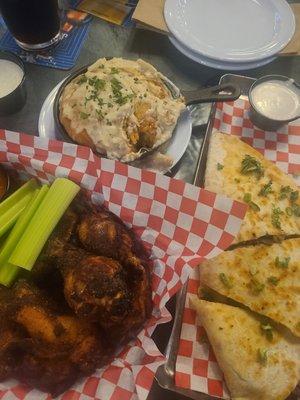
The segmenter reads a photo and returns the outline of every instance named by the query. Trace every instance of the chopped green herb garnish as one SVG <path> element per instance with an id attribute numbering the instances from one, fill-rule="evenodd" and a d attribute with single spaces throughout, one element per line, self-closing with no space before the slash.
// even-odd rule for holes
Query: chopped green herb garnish
<path id="1" fill-rule="evenodd" d="M 261 325 L 260 326 L 263 333 L 264 334 L 265 334 L 268 341 L 272 341 L 273 339 L 273 328 L 270 324 L 266 323 L 267 324 L 261 323 Z"/>
<path id="2" fill-rule="evenodd" d="M 260 207 L 255 203 L 251 201 L 250 203 L 249 201 L 249 204 L 250 208 L 254 210 L 255 211 L 260 211 Z"/>
<path id="3" fill-rule="evenodd" d="M 252 278 L 249 284 L 249 286 L 253 294 L 257 295 L 261 293 L 264 290 L 265 286 L 263 283 L 259 282 L 256 278 Z"/>
<path id="4" fill-rule="evenodd" d="M 291 206 L 294 215 L 297 217 L 300 217 L 300 206 L 296 204 L 292 204 L 292 208 Z"/>
<path id="5" fill-rule="evenodd" d="M 265 198 L 268 194 L 272 192 L 272 181 L 270 180 L 269 182 L 262 187 L 258 194 L 260 196 L 265 196 Z"/>
<path id="6" fill-rule="evenodd" d="M 89 114 L 84 112 L 80 112 L 80 118 L 82 119 L 86 119 L 91 115 Z"/>
<path id="7" fill-rule="evenodd" d="M 124 96 L 121 91 L 122 89 L 122 84 L 114 77 L 110 80 L 112 90 L 114 97 L 114 99 L 117 104 L 121 105 L 125 104 L 128 100 L 134 97 L 134 94 L 129 94 Z"/>
<path id="8" fill-rule="evenodd" d="M 217 170 L 222 170 L 224 167 L 225 166 L 219 163 L 217 163 Z"/>
<path id="9" fill-rule="evenodd" d="M 280 200 L 282 200 L 288 197 L 292 191 L 293 190 L 289 187 L 291 186 L 282 186 L 280 190 L 279 199 Z"/>
<path id="10" fill-rule="evenodd" d="M 113 77 L 110 82 L 111 82 L 111 84 L 113 92 L 116 91 L 120 91 L 122 89 L 122 85 L 120 81 L 114 77 Z"/>
<path id="11" fill-rule="evenodd" d="M 224 286 L 228 288 L 232 288 L 233 286 L 233 281 L 231 277 L 229 277 L 224 273 L 220 273 L 219 276 L 220 281 L 222 282 Z"/>
<path id="12" fill-rule="evenodd" d="M 245 193 L 243 199 L 246 203 L 249 203 L 251 201 L 252 197 L 250 193 Z"/>
<path id="13" fill-rule="evenodd" d="M 281 226 L 280 215 L 284 213 L 283 212 L 279 207 L 274 207 L 274 204 L 273 206 L 271 218 L 271 221 L 274 227 L 281 229 Z"/>
<path id="14" fill-rule="evenodd" d="M 250 193 L 245 193 L 244 198 L 243 196 L 243 200 L 249 205 L 249 207 L 255 211 L 260 211 L 260 207 L 255 203 L 252 201 L 251 200 L 252 197 Z"/>
<path id="15" fill-rule="evenodd" d="M 290 195 L 290 201 L 293 203 L 298 200 L 299 196 L 299 191 L 292 191 Z"/>
<path id="16" fill-rule="evenodd" d="M 101 119 L 105 118 L 104 117 L 102 110 L 98 109 L 96 109 L 96 112 L 99 118 Z"/>
<path id="17" fill-rule="evenodd" d="M 275 266 L 279 268 L 285 269 L 288 268 L 289 263 L 290 261 L 290 257 L 286 257 L 281 260 L 280 261 L 279 257 L 276 257 L 275 262 Z"/>
<path id="18" fill-rule="evenodd" d="M 260 179 L 264 174 L 264 170 L 261 164 L 258 160 L 253 157 L 249 155 L 245 155 L 244 159 L 242 160 L 241 173 L 246 175 L 251 174 L 252 174 L 256 175 L 257 179 Z"/>
<path id="19" fill-rule="evenodd" d="M 114 67 L 112 67 L 111 70 L 111 74 L 118 74 L 120 72 L 119 69 L 118 69 Z"/>
<path id="20" fill-rule="evenodd" d="M 258 349 L 257 356 L 258 362 L 263 365 L 265 365 L 267 362 L 267 349 Z"/>
<path id="21" fill-rule="evenodd" d="M 81 84 L 87 82 L 87 78 L 86 75 L 82 75 L 77 82 L 77 84 Z"/>
<path id="22" fill-rule="evenodd" d="M 93 86 L 97 92 L 98 91 L 104 89 L 106 84 L 105 80 L 101 79 L 100 79 L 96 76 L 92 77 L 94 78 L 89 78 L 88 82 L 90 86 Z"/>
<path id="23" fill-rule="evenodd" d="M 290 207 L 286 207 L 285 211 L 288 216 L 292 216 L 293 214 L 293 209 Z"/>
<path id="24" fill-rule="evenodd" d="M 279 281 L 279 279 L 274 276 L 270 276 L 267 280 L 267 282 L 274 286 L 277 286 Z"/>

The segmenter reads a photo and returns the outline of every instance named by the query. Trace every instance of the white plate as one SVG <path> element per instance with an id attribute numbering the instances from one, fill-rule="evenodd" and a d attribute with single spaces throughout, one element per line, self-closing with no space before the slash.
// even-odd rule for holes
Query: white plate
<path id="1" fill-rule="evenodd" d="M 208 58 L 208 57 L 201 56 L 194 52 L 190 50 L 177 40 L 176 41 L 175 37 L 169 36 L 171 42 L 177 49 L 179 51 L 187 57 L 198 63 L 212 68 L 231 71 L 235 71 L 252 69 L 260 67 L 269 63 L 276 59 L 276 56 L 267 58 L 259 61 L 253 62 L 236 63 L 222 62 Z"/>
<path id="2" fill-rule="evenodd" d="M 163 152 L 173 159 L 172 168 L 176 165 L 182 157 L 186 150 L 191 137 L 192 127 L 192 120 L 189 111 L 186 109 L 181 115 L 171 138 Z M 52 139 L 56 138 L 61 140 L 56 128 L 53 113 L 53 109 L 55 97 L 58 90 L 63 81 L 62 81 L 51 91 L 42 106 L 39 117 L 38 126 L 39 136 Z"/>
<path id="3" fill-rule="evenodd" d="M 166 0 L 164 11 L 165 19 L 170 32 L 182 43 L 191 50 L 203 56 L 222 61 L 239 62 L 260 60 L 275 54 L 284 48 L 294 35 L 295 27 L 295 18 L 293 12 L 286 0 Z"/>

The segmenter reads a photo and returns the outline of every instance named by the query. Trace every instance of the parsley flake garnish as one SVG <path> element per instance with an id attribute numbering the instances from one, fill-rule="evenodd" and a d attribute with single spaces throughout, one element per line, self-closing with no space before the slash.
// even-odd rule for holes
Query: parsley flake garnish
<path id="1" fill-rule="evenodd" d="M 217 170 L 222 170 L 224 167 L 225 166 L 219 163 L 217 163 Z"/>
<path id="2" fill-rule="evenodd" d="M 80 112 L 80 118 L 82 119 L 86 119 L 91 115 L 89 114 L 84 112 Z"/>
<path id="3" fill-rule="evenodd" d="M 96 91 L 98 91 L 104 89 L 106 84 L 105 80 L 101 79 L 100 79 L 96 76 L 95 76 L 91 78 L 90 77 L 88 81 L 89 85 L 94 87 Z"/>
<path id="4" fill-rule="evenodd" d="M 229 289 L 233 287 L 233 281 L 231 277 L 229 277 L 224 273 L 220 273 L 219 276 L 220 281 L 222 282 L 225 287 L 229 288 Z"/>
<path id="5" fill-rule="evenodd" d="M 269 182 L 262 187 L 258 194 L 259 196 L 263 196 L 265 197 L 270 193 L 272 192 L 272 181 L 270 180 Z"/>
<path id="6" fill-rule="evenodd" d="M 285 211 L 288 216 L 292 216 L 293 214 L 293 209 L 290 207 L 286 207 Z"/>
<path id="7" fill-rule="evenodd" d="M 249 287 L 254 295 L 258 295 L 259 294 L 264 290 L 265 286 L 263 283 L 259 282 L 256 278 L 252 278 L 249 284 Z"/>
<path id="8" fill-rule="evenodd" d="M 98 109 L 96 109 L 96 112 L 100 120 L 101 118 L 101 121 L 104 117 L 102 110 Z"/>
<path id="9" fill-rule="evenodd" d="M 299 191 L 292 191 L 290 195 L 290 201 L 293 203 L 298 200 L 299 196 Z"/>
<path id="10" fill-rule="evenodd" d="M 134 97 L 134 94 L 129 94 L 124 96 L 121 91 L 123 87 L 122 86 L 121 82 L 119 81 L 114 77 L 110 80 L 112 90 L 114 97 L 114 99 L 117 104 L 121 105 L 125 104 L 128 100 Z"/>
<path id="11" fill-rule="evenodd" d="M 280 200 L 282 200 L 286 198 L 291 194 L 292 190 L 290 187 L 291 186 L 282 186 L 280 190 L 279 199 Z"/>
<path id="12" fill-rule="evenodd" d="M 258 362 L 263 365 L 266 365 L 267 361 L 267 349 L 260 349 L 262 348 L 258 349 L 257 356 Z"/>
<path id="13" fill-rule="evenodd" d="M 270 324 L 266 323 L 261 323 L 260 327 L 263 333 L 266 337 L 268 341 L 272 341 L 273 339 L 273 328 Z"/>
<path id="14" fill-rule="evenodd" d="M 252 197 L 250 193 L 245 193 L 243 199 L 249 206 L 249 207 L 255 211 L 260 211 L 260 207 L 250 199 L 252 199 Z"/>
<path id="15" fill-rule="evenodd" d="M 288 268 L 289 263 L 290 261 L 290 257 L 286 257 L 281 260 L 280 260 L 278 256 L 277 256 L 275 260 L 275 266 L 279 268 L 285 269 Z"/>
<path id="16" fill-rule="evenodd" d="M 88 79 L 87 79 L 86 75 L 82 74 L 84 75 L 81 75 L 77 82 L 77 84 L 81 84 L 87 82 Z"/>
<path id="17" fill-rule="evenodd" d="M 270 283 L 270 285 L 277 286 L 279 281 L 278 277 L 277 279 L 276 276 L 269 276 L 268 280 L 267 278 L 268 283 Z"/>
<path id="18" fill-rule="evenodd" d="M 296 204 L 292 204 L 292 208 L 291 206 L 293 214 L 297 217 L 300 217 L 300 206 Z"/>
<path id="19" fill-rule="evenodd" d="M 275 286 L 277 286 L 279 282 L 279 279 L 274 276 L 270 276 L 269 278 L 268 276 L 267 282 L 272 285 Z"/>
<path id="20" fill-rule="evenodd" d="M 271 217 L 271 221 L 274 227 L 281 229 L 281 226 L 280 215 L 284 213 L 283 212 L 279 207 L 275 207 L 273 204 L 272 214 Z"/>
<path id="21" fill-rule="evenodd" d="M 118 74 L 120 72 L 119 69 L 115 68 L 117 67 L 112 67 L 111 70 L 111 74 Z"/>
<path id="22" fill-rule="evenodd" d="M 241 172 L 243 175 L 254 174 L 259 180 L 264 174 L 264 170 L 261 164 L 258 160 L 251 156 L 247 154 L 242 161 Z"/>

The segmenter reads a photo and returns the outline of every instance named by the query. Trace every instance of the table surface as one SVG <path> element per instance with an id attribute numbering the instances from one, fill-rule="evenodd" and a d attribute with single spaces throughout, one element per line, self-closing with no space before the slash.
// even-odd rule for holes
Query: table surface
<path id="1" fill-rule="evenodd" d="M 74 70 L 101 57 L 142 58 L 151 63 L 183 90 L 194 89 L 205 86 L 217 84 L 221 76 L 231 71 L 214 70 L 191 61 L 176 50 L 169 41 L 167 37 L 154 32 L 139 29 L 118 27 L 95 18 L 92 22 L 87 39 L 84 45 Z M 64 71 L 26 64 L 28 98 L 25 107 L 19 112 L 13 115 L 5 117 L 0 117 L 0 128 L 38 135 L 38 120 L 41 107 L 46 97 L 54 86 L 70 73 L 70 71 Z M 190 144 L 179 167 L 174 173 L 177 178 L 192 182 L 195 165 L 191 168 L 191 160 L 196 160 L 201 144 L 209 109 L 207 105 L 198 110 L 197 125 L 194 129 Z M 252 70 L 239 72 L 239 74 L 257 78 L 264 75 L 273 74 L 279 74 L 288 76 L 300 82 L 300 57 L 282 56 L 266 66 Z M 161 389 L 155 381 L 148 400 L 184 400 L 186 397 Z M 171 323 L 158 327 L 153 336 L 162 352 L 165 348 L 170 334 Z M 174 312 L 175 302 L 171 299 L 170 310 Z"/>

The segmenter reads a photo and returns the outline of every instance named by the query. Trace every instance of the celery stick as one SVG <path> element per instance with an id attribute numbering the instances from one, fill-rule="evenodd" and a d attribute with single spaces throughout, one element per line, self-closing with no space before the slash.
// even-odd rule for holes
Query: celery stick
<path id="1" fill-rule="evenodd" d="M 0 203 L 0 216 L 1 216 L 17 203 L 27 194 L 38 188 L 38 185 L 35 179 L 32 179 L 28 181 L 22 186 L 8 197 Z"/>
<path id="2" fill-rule="evenodd" d="M 79 191 L 80 187 L 68 179 L 62 178 L 57 178 L 51 186 L 48 192 L 32 218 L 11 256 L 9 262 L 24 269 L 31 270 L 42 249 L 53 230 L 76 195 Z"/>
<path id="3" fill-rule="evenodd" d="M 20 268 L 14 265 L 7 262 L 2 266 L 4 267 L 0 269 L 0 284 L 1 284 L 8 287 L 13 283 L 17 276 L 20 269 Z"/>
<path id="4" fill-rule="evenodd" d="M 36 189 L 33 196 L 31 201 L 27 205 L 23 212 L 18 219 L 12 230 L 6 240 L 0 252 L 0 283 L 4 285 L 9 286 L 13 281 L 16 276 L 19 269 L 18 267 L 8 263 L 8 260 L 10 256 L 21 237 L 27 226 L 49 189 L 49 187 L 45 185 L 40 189 Z"/>
<path id="5" fill-rule="evenodd" d="M 8 209 L 4 214 L 0 216 L 0 237 L 6 233 L 15 223 L 20 215 L 23 211 L 26 206 L 31 199 L 34 192 L 32 191 L 23 196 L 20 200 Z"/>

